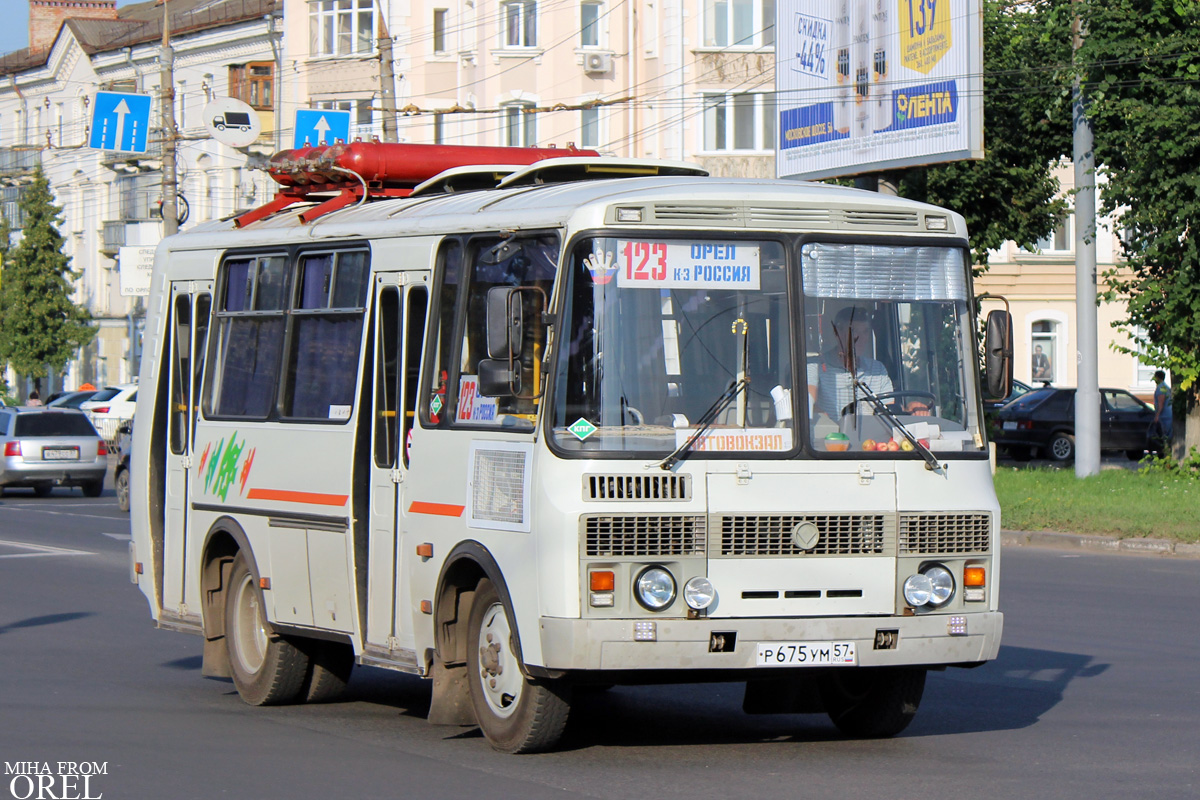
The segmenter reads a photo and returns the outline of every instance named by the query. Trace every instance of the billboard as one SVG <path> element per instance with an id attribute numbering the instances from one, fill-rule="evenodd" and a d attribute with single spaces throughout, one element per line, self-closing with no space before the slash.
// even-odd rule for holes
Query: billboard
<path id="1" fill-rule="evenodd" d="M 816 178 L 853 174 L 983 156 L 982 26 L 980 0 L 783 0 L 778 5 L 776 79 L 778 114 L 777 174 L 781 177 Z"/>

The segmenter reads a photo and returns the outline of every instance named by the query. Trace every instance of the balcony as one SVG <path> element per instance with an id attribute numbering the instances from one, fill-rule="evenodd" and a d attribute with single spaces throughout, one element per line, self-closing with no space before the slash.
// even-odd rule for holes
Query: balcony
<path id="1" fill-rule="evenodd" d="M 25 147 L 0 147 L 0 179 L 7 182 L 17 180 L 32 175 L 33 171 L 40 161 L 40 149 L 27 146 Z"/>
<path id="2" fill-rule="evenodd" d="M 126 220 L 107 220 L 102 222 L 102 235 L 99 250 L 103 255 L 114 256 L 118 254 L 120 247 L 124 246 L 126 241 Z"/>
<path id="3" fill-rule="evenodd" d="M 105 166 L 120 172 L 131 172 L 154 171 L 161 168 L 163 145 L 162 140 L 156 137 L 147 142 L 147 149 L 145 153 L 120 152 L 116 151 L 104 151 L 100 162 Z"/>

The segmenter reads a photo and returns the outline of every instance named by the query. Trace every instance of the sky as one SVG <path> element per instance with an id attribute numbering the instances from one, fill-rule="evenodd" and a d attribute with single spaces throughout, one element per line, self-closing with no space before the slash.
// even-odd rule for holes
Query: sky
<path id="1" fill-rule="evenodd" d="M 5 16 L 10 22 L 0 26 L 0 54 L 5 54 L 28 47 L 28 0 L 7 0 L 1 3 L 4 7 Z M 117 0 L 117 7 L 125 6 L 139 0 Z"/>

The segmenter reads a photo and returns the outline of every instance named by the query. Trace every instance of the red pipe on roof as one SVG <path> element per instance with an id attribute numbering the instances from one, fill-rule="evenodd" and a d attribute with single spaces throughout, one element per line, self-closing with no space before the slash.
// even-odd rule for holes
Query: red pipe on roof
<path id="1" fill-rule="evenodd" d="M 529 165 L 541 160 L 568 157 L 599 157 L 598 151 L 577 149 L 497 147 L 423 144 L 403 144 L 368 142 L 357 142 L 281 151 L 271 158 L 267 170 L 274 180 L 284 186 L 313 186 L 325 183 L 342 183 L 353 179 L 342 171 L 347 170 L 361 177 L 368 185 L 390 187 L 413 187 L 444 171 L 455 167 L 492 164 Z"/>

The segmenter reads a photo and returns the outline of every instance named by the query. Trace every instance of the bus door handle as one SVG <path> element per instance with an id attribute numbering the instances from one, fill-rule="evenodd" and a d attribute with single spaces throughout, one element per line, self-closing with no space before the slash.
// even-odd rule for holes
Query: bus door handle
<path id="1" fill-rule="evenodd" d="M 402 483 L 404 480 L 404 475 L 401 469 L 396 468 L 391 470 L 390 474 L 390 478 L 393 483 L 398 484 Z"/>

